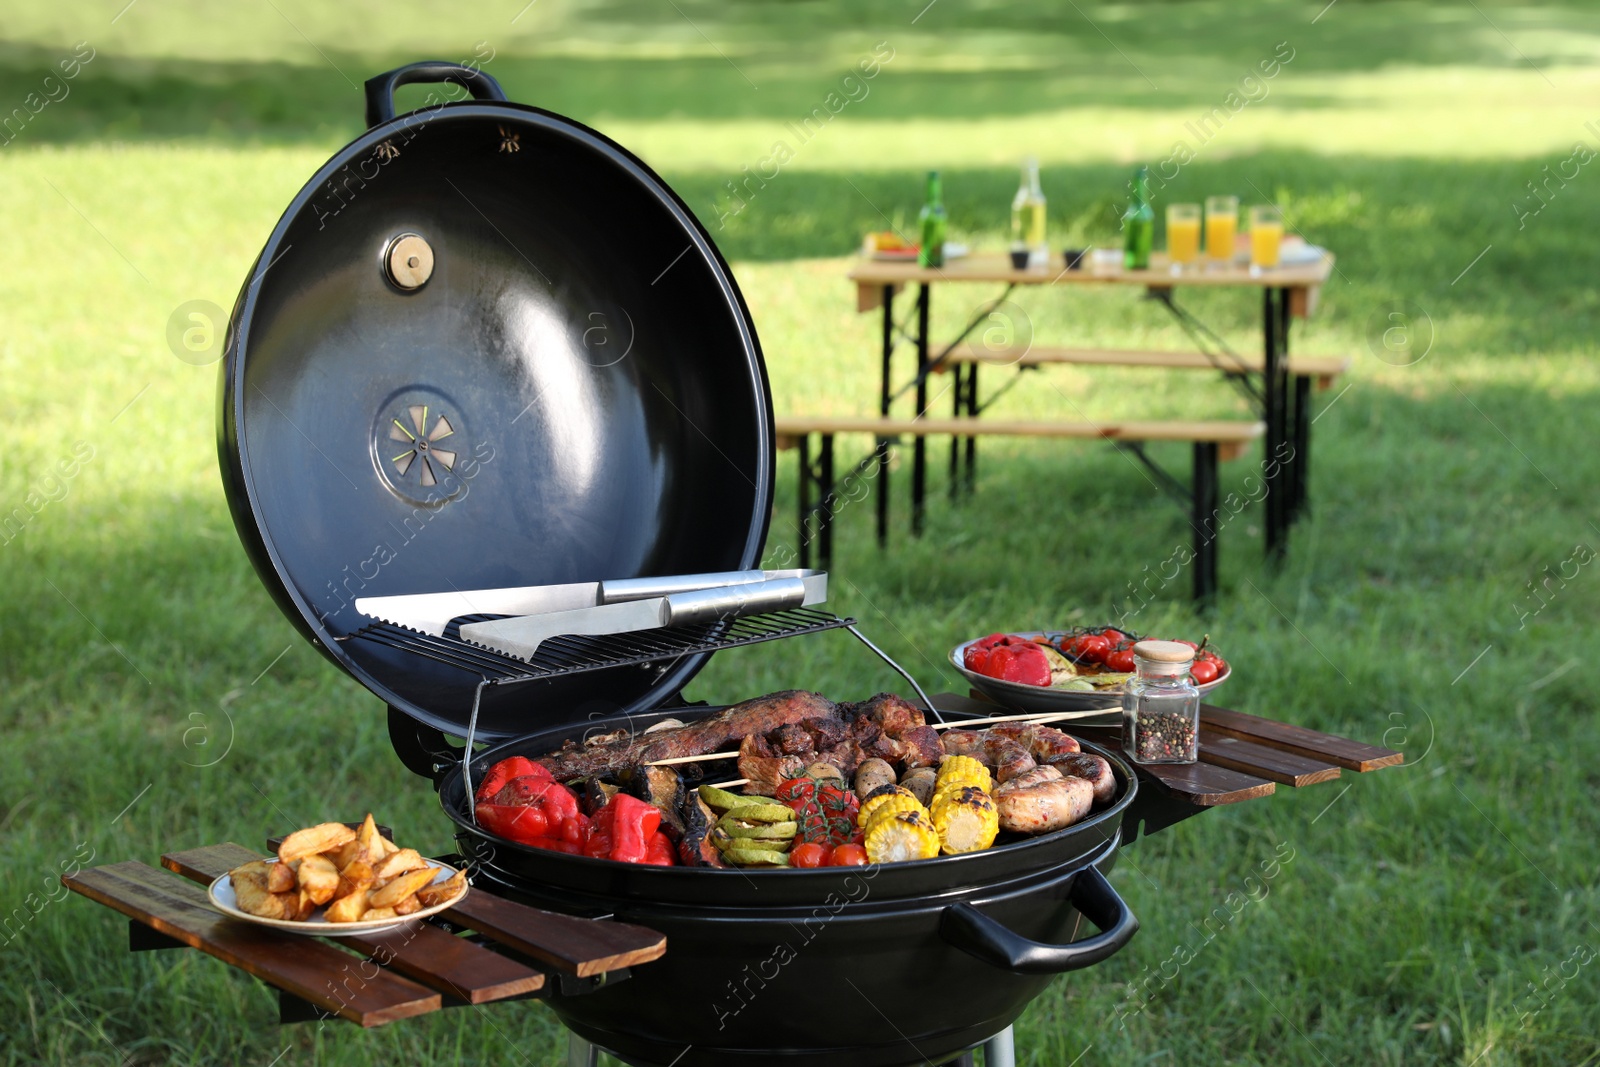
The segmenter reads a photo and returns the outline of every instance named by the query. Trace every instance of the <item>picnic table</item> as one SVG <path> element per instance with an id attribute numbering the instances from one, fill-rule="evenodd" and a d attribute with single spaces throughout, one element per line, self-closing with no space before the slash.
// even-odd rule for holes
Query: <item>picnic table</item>
<path id="1" fill-rule="evenodd" d="M 1196 265 L 1175 276 L 1165 255 L 1155 255 L 1149 270 L 1095 267 L 1086 256 L 1078 269 L 1067 270 L 1059 263 L 1048 268 L 1015 269 L 1005 255 L 979 254 L 952 260 L 938 268 L 922 268 L 913 261 L 858 261 L 847 275 L 857 288 L 857 312 L 882 309 L 879 415 L 887 419 L 896 400 L 911 392 L 917 418 L 927 415 L 929 376 L 947 371 L 954 374 L 954 415 L 976 417 L 989 402 L 978 397 L 978 371 L 982 363 L 1012 364 L 1017 372 L 1055 363 L 1214 369 L 1242 388 L 1265 422 L 1266 548 L 1269 557 L 1281 557 L 1286 551 L 1289 527 L 1305 507 L 1313 382 L 1325 383 L 1349 365 L 1349 360 L 1331 356 L 1294 368 L 1292 393 L 1290 383 L 1289 334 L 1292 319 L 1310 317 L 1336 262 L 1333 254 L 1315 249 L 1317 258 L 1254 272 L 1246 264 Z M 961 345 L 1018 286 L 1139 287 L 1173 316 L 1197 346 L 1194 352 L 1153 353 L 1095 349 L 1042 349 L 997 353 L 962 352 Z M 1178 287 L 1258 289 L 1262 300 L 1262 344 L 1259 358 L 1240 353 L 1175 298 Z M 933 287 L 946 283 L 1000 285 L 999 294 L 984 302 L 955 337 L 936 346 L 929 332 Z M 926 439 L 918 435 L 913 444 L 912 485 L 912 531 L 921 533 L 926 492 Z M 881 439 L 876 450 L 879 540 L 886 543 L 888 518 L 888 445 Z M 916 353 L 915 375 L 897 386 L 894 377 L 894 355 L 901 342 L 910 342 Z M 905 321 L 895 321 L 894 300 L 901 288 L 916 285 L 915 305 Z M 1177 481 L 1155 466 L 1138 443 L 1121 443 L 1156 474 L 1159 484 L 1175 486 Z M 963 456 L 960 438 L 951 438 L 951 490 L 954 494 Z M 965 437 L 966 483 L 970 488 L 976 455 L 974 437 Z"/>

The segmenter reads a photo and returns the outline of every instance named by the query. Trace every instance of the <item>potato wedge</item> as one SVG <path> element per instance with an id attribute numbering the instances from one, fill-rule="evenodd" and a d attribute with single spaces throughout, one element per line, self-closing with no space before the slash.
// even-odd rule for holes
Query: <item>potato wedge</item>
<path id="1" fill-rule="evenodd" d="M 378 908 L 369 908 L 362 917 L 362 921 L 375 921 L 398 918 L 397 913 L 393 907 L 382 907 Z"/>
<path id="2" fill-rule="evenodd" d="M 375 878 L 380 886 L 401 874 L 427 866 L 427 864 L 416 850 L 407 848 L 398 850 L 386 858 L 375 870 Z"/>
<path id="3" fill-rule="evenodd" d="M 435 870 L 429 866 L 424 868 L 407 872 L 396 877 L 381 888 L 373 891 L 370 897 L 370 905 L 374 908 L 392 908 L 395 904 L 414 893 L 431 882 L 435 875 Z"/>
<path id="4" fill-rule="evenodd" d="M 341 823 L 329 822 L 296 831 L 286 836 L 279 848 L 279 860 L 287 863 L 315 854 L 335 849 L 356 837 L 356 832 Z"/>
<path id="5" fill-rule="evenodd" d="M 333 862 L 336 868 L 342 871 L 352 862 L 361 857 L 361 845 L 359 839 L 353 839 L 335 849 L 323 853 Z"/>
<path id="6" fill-rule="evenodd" d="M 362 849 L 369 852 L 373 850 L 381 836 L 378 830 L 373 814 L 369 812 L 366 816 L 357 834 L 357 839 L 360 843 Z"/>
<path id="7" fill-rule="evenodd" d="M 360 921 L 368 910 L 368 891 L 363 889 L 336 899 L 329 905 L 325 913 L 325 920 L 331 923 Z"/>
<path id="8" fill-rule="evenodd" d="M 397 915 L 402 916 L 409 915 L 421 910 L 422 906 L 416 895 L 412 894 L 393 906 Z"/>
<path id="9" fill-rule="evenodd" d="M 312 916 L 317 905 L 304 889 L 291 893 L 281 894 L 286 900 L 286 906 L 291 912 L 291 917 L 296 921 L 308 921 Z"/>
<path id="10" fill-rule="evenodd" d="M 249 882 L 259 886 L 265 892 L 268 883 L 270 863 L 265 860 L 255 860 L 230 870 L 229 875 L 236 889 L 241 882 Z"/>
<path id="11" fill-rule="evenodd" d="M 429 908 L 452 900 L 466 888 L 466 876 L 464 871 L 457 871 L 453 876 L 444 881 L 422 887 L 416 892 L 416 896 L 422 907 Z"/>
<path id="12" fill-rule="evenodd" d="M 354 892 L 372 888 L 375 879 L 372 867 L 364 860 L 358 859 L 347 865 L 340 873 L 338 886 L 335 892 L 335 897 L 344 897 Z"/>
<path id="13" fill-rule="evenodd" d="M 297 885 L 297 873 L 298 863 L 287 863 L 280 862 L 271 864 L 267 868 L 266 886 L 269 892 L 276 893 L 288 892 L 295 889 Z"/>
<path id="14" fill-rule="evenodd" d="M 294 894 L 274 894 L 267 891 L 264 872 L 252 872 L 232 880 L 236 904 L 241 911 L 263 918 L 284 920 L 294 918 Z"/>
<path id="15" fill-rule="evenodd" d="M 299 889 L 317 905 L 323 904 L 334 898 L 340 883 L 340 874 L 330 859 L 320 854 L 308 855 L 300 862 L 297 874 Z"/>

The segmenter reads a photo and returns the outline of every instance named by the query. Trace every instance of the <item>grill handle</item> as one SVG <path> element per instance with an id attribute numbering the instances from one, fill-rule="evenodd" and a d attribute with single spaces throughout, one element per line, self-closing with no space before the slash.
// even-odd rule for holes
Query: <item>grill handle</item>
<path id="1" fill-rule="evenodd" d="M 805 582 L 799 578 L 784 578 L 758 582 L 676 593 L 665 598 L 662 626 L 679 626 L 743 617 L 802 606 L 806 593 Z"/>
<path id="2" fill-rule="evenodd" d="M 366 119 L 369 129 L 395 119 L 394 91 L 406 84 L 450 82 L 466 89 L 476 100 L 505 102 L 507 98 L 497 81 L 480 70 L 447 61 L 421 61 L 397 68 L 365 81 Z"/>
<path id="3" fill-rule="evenodd" d="M 1021 936 L 967 903 L 953 904 L 942 912 L 940 933 L 946 941 L 981 960 L 1003 970 L 1027 974 L 1055 974 L 1076 970 L 1102 962 L 1126 946 L 1139 928 L 1136 917 L 1097 868 L 1091 865 L 1062 876 L 1073 879 L 1067 901 L 1102 931 L 1096 936 L 1062 945 L 1037 942 Z"/>

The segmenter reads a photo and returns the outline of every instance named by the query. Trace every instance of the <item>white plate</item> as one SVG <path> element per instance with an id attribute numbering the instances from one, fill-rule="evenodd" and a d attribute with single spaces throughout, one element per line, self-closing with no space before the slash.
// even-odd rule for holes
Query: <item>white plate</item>
<path id="1" fill-rule="evenodd" d="M 959 645 L 950 651 L 950 662 L 976 688 L 1000 704 L 1020 711 L 1045 713 L 1068 712 L 1073 719 L 1099 717 L 1121 712 L 1121 685 L 1094 691 L 1077 691 L 1030 685 L 985 676 L 965 667 L 964 658 L 966 649 L 982 637 Z M 1051 641 L 1063 635 L 1061 631 L 1029 631 L 1009 635 L 1031 640 Z M 1231 666 L 1214 681 L 1196 686 L 1203 698 L 1231 677 Z"/>
<path id="2" fill-rule="evenodd" d="M 308 921 L 277 920 L 252 915 L 238 908 L 230 875 L 224 874 L 211 883 L 208 894 L 213 905 L 224 914 L 252 923 L 302 935 L 334 937 L 379 932 L 403 926 L 413 921 L 437 914 L 455 905 L 471 890 L 469 886 L 449 901 L 402 917 L 365 922 L 329 923 L 323 916 L 323 909 L 318 909 Z M 437 872 L 433 883 L 447 880 L 456 873 L 456 869 L 433 860 L 425 860 Z"/>

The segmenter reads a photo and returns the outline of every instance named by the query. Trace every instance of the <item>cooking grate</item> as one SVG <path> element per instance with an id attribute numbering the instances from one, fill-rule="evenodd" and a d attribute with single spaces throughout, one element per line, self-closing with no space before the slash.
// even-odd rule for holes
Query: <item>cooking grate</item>
<path id="1" fill-rule="evenodd" d="M 652 662 L 853 626 L 856 620 L 813 608 L 795 608 L 729 620 L 603 636 L 563 636 L 544 641 L 531 661 L 524 661 L 460 639 L 459 626 L 501 617 L 490 615 L 466 616 L 452 622 L 441 638 L 388 623 L 375 623 L 339 639 L 358 639 L 413 653 L 473 674 L 488 684 L 509 684 Z"/>

